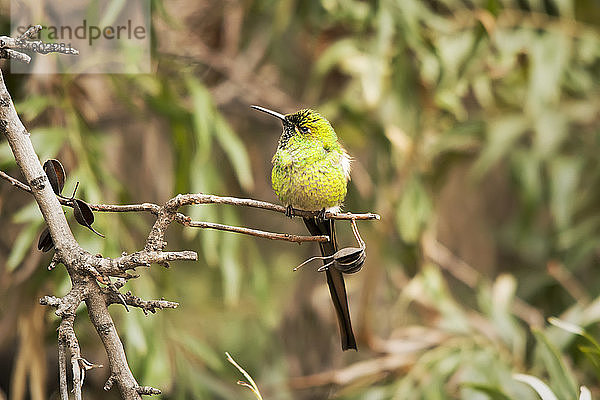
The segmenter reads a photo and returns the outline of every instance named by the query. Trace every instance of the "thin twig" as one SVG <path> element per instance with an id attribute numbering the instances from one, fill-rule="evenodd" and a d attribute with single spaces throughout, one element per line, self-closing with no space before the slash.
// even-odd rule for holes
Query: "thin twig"
<path id="1" fill-rule="evenodd" d="M 80 303 L 82 302 L 85 296 L 86 291 L 74 286 L 68 294 L 61 298 L 50 296 L 45 296 L 40 299 L 40 304 L 56 307 L 56 314 L 62 318 L 58 330 L 59 370 L 59 379 L 61 396 L 61 400 L 68 400 L 68 396 L 66 374 L 66 350 L 68 347 L 73 376 L 73 387 L 76 400 L 81 400 L 81 383 L 82 372 L 80 362 L 81 358 L 80 347 L 74 329 L 75 312 Z"/>
<path id="2" fill-rule="evenodd" d="M 12 58 L 27 63 L 31 62 L 31 57 L 21 51 L 29 51 L 41 54 L 58 53 L 73 55 L 78 55 L 79 51 L 63 43 L 45 43 L 40 40 L 30 40 L 42 29 L 42 25 L 36 25 L 31 27 L 19 37 L 15 38 L 7 36 L 0 36 L 0 58 Z"/>
<path id="3" fill-rule="evenodd" d="M 123 255 L 114 259 L 108 258 L 97 257 L 93 265 L 89 264 L 88 267 L 91 273 L 96 277 L 99 275 L 108 275 L 113 276 L 126 277 L 123 273 L 128 270 L 137 268 L 138 266 L 149 267 L 153 264 L 163 265 L 172 261 L 196 261 L 198 258 L 197 253 L 193 251 L 180 251 L 176 252 L 158 251 L 138 251 L 138 252 Z"/>
<path id="4" fill-rule="evenodd" d="M 69 350 L 70 359 L 73 377 L 73 388 L 76 400 L 81 400 L 81 371 L 78 359 L 81 357 L 79 344 L 73 326 L 75 318 L 75 314 L 67 314 L 69 315 L 64 315 L 58 329 L 59 335 L 59 342 L 63 342 Z"/>
<path id="5" fill-rule="evenodd" d="M 318 236 L 298 235 L 270 232 L 243 227 L 239 227 L 216 223 L 200 221 L 193 221 L 182 213 L 175 212 L 173 220 L 185 226 L 198 228 L 219 230 L 244 234 L 274 240 L 280 240 L 300 243 L 305 242 L 326 242 L 330 239 L 325 235 Z M 280 205 L 252 199 L 200 194 L 184 194 L 175 197 L 167 202 L 166 207 L 174 210 L 186 205 L 211 204 L 222 204 L 238 206 L 243 206 L 273 211 L 285 214 L 286 208 Z M 159 213 L 161 206 L 151 203 L 143 203 L 141 204 L 115 205 L 107 204 L 88 204 L 93 211 L 104 212 L 149 212 L 155 215 Z M 325 218 L 341 220 L 380 220 L 380 215 L 371 213 L 356 214 L 352 213 L 335 213 L 325 212 Z M 31 189 L 25 184 L 5 173 L 0 170 L 0 176 L 21 189 L 31 193 Z M 299 210 L 294 210 L 294 216 L 307 217 L 318 215 L 318 212 Z M 72 203 L 59 198 L 63 205 L 72 206 Z"/>
<path id="6" fill-rule="evenodd" d="M 63 338 L 59 336 L 58 341 L 58 350 L 59 372 L 59 376 L 60 396 L 61 400 L 68 400 L 68 387 L 67 383 L 66 362 L 66 352 L 65 343 Z"/>
<path id="7" fill-rule="evenodd" d="M 31 188 L 27 185 L 18 180 L 18 179 L 14 178 L 2 171 L 0 171 L 0 177 L 6 180 L 12 184 L 12 185 L 17 187 L 22 190 L 27 191 L 25 192 L 31 193 Z"/>
<path id="8" fill-rule="evenodd" d="M 103 288 L 103 293 L 105 294 L 107 305 L 114 304 L 120 304 L 124 301 L 126 305 L 139 308 L 146 314 L 149 312 L 155 313 L 157 309 L 162 309 L 169 308 L 173 309 L 178 307 L 180 303 L 164 300 L 165 299 L 153 300 L 144 300 L 134 295 L 129 290 L 126 294 L 121 294 L 112 290 L 109 288 Z"/>
<path id="9" fill-rule="evenodd" d="M 158 389 L 150 386 L 139 386 L 136 388 L 136 392 L 141 395 L 160 395 L 162 391 Z"/>
<path id="10" fill-rule="evenodd" d="M 285 214 L 286 212 L 286 207 L 268 202 L 252 199 L 227 196 L 221 196 L 198 193 L 196 194 L 182 194 L 178 195 L 167 202 L 169 208 L 176 209 L 187 205 L 206 204 L 223 204 L 237 206 L 243 206 L 267 210 Z M 104 212 L 149 212 L 157 216 L 161 206 L 153 203 L 143 203 L 139 204 L 114 205 L 112 204 L 88 204 L 93 211 Z M 344 220 L 380 220 L 380 215 L 373 213 L 336 213 L 326 212 L 325 217 L 329 219 Z M 21 189 L 31 193 L 30 187 L 17 179 L 1 171 L 0 176 Z M 321 212 L 315 211 L 307 211 L 294 209 L 294 216 L 299 217 L 312 217 L 316 216 Z M 190 218 L 180 213 L 174 220 L 185 225 L 185 219 Z"/>
<path id="11" fill-rule="evenodd" d="M 27 54 L 10 49 L 4 49 L 0 48 L 0 58 L 7 59 L 11 59 L 25 63 L 30 63 L 31 61 L 31 57 Z"/>
<path id="12" fill-rule="evenodd" d="M 43 27 L 42 26 L 38 24 L 39 25 L 33 25 L 28 28 L 22 35 L 17 38 L 21 40 L 33 39 L 33 36 L 37 34 L 41 31 Z"/>
<path id="13" fill-rule="evenodd" d="M 198 204 L 225 204 L 237 206 L 243 206 L 268 210 L 286 214 L 286 207 L 268 202 L 251 199 L 226 196 L 221 196 L 198 193 L 199 194 L 180 194 L 167 202 L 166 206 L 173 209 L 177 209 L 183 206 Z M 329 219 L 352 220 L 350 219 L 361 220 L 380 220 L 380 215 L 372 213 L 357 214 L 349 213 L 336 213 L 326 212 L 325 217 Z M 321 211 L 307 211 L 294 209 L 294 216 L 301 217 L 313 217 L 319 215 Z"/>
<path id="14" fill-rule="evenodd" d="M 228 352 L 225 352 L 227 361 L 236 367 L 246 378 L 249 382 L 242 381 L 238 381 L 237 384 L 246 387 L 252 391 L 255 396 L 258 400 L 263 400 L 257 385 L 249 373 L 236 362 Z"/>
<path id="15" fill-rule="evenodd" d="M 557 282 L 561 284 L 566 291 L 580 304 L 587 305 L 592 301 L 586 289 L 564 265 L 558 261 L 554 260 L 550 260 L 547 264 L 547 268 L 549 275 L 553 277 Z"/>
<path id="16" fill-rule="evenodd" d="M 275 240 L 279 240 L 302 243 L 303 242 L 329 242 L 329 237 L 324 235 L 314 236 L 300 235 L 296 235 L 284 233 L 276 233 L 241 227 L 231 226 L 215 223 L 196 221 L 190 221 L 184 225 L 191 227 L 220 230 L 225 231 L 239 233 L 264 238 Z"/>

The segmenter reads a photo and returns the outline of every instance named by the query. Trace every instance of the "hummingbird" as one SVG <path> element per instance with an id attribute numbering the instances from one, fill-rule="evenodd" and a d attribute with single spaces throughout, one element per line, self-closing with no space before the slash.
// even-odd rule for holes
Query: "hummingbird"
<path id="1" fill-rule="evenodd" d="M 311 235 L 327 235 L 331 241 L 319 243 L 331 297 L 337 316 L 343 350 L 357 349 L 356 343 L 352 328 L 343 273 L 337 268 L 327 268 L 327 261 L 335 258 L 338 248 L 335 234 L 334 219 L 324 219 L 325 211 L 339 212 L 347 192 L 347 183 L 350 178 L 350 166 L 351 158 L 339 142 L 336 134 L 329 121 L 317 112 L 309 109 L 303 109 L 287 115 L 263 107 L 251 106 L 256 109 L 279 119 L 283 125 L 283 130 L 279 140 L 277 149 L 272 159 L 273 168 L 271 176 L 272 186 L 279 199 L 287 208 L 287 215 L 292 217 L 294 209 L 310 211 L 321 211 L 319 216 L 302 218 Z M 362 267 L 363 258 L 358 268 Z"/>

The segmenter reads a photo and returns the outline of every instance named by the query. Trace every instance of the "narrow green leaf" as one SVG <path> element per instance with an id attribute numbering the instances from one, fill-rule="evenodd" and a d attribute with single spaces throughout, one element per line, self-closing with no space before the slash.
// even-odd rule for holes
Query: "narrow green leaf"
<path id="1" fill-rule="evenodd" d="M 172 332 L 173 339 L 181 344 L 185 349 L 186 353 L 191 354 L 198 358 L 211 369 L 219 371 L 223 371 L 223 364 L 216 351 L 197 337 L 192 336 L 186 332 L 181 332 Z"/>
<path id="2" fill-rule="evenodd" d="M 212 128 L 215 112 L 210 93 L 206 89 L 199 80 L 193 77 L 188 77 L 186 81 L 192 100 L 193 107 L 192 111 L 194 131 L 196 135 L 197 145 L 197 151 L 203 160 L 209 157 L 211 150 L 211 139 L 214 131 Z"/>
<path id="3" fill-rule="evenodd" d="M 108 6 L 103 12 L 102 18 L 99 23 L 99 26 L 108 26 L 113 25 L 116 19 L 126 5 L 127 1 L 125 0 L 112 0 L 108 5 Z"/>
<path id="4" fill-rule="evenodd" d="M 28 251 L 32 248 L 32 244 L 36 241 L 40 226 L 41 226 L 41 220 L 37 222 L 31 223 L 22 229 L 13 243 L 11 250 L 6 263 L 6 267 L 8 271 L 14 270 L 23 260 Z"/>
<path id="5" fill-rule="evenodd" d="M 481 383 L 470 383 L 468 382 L 461 385 L 475 390 L 480 391 L 488 395 L 491 400 L 512 400 L 509 396 L 502 392 L 500 388 L 490 385 Z"/>
<path id="6" fill-rule="evenodd" d="M 550 162 L 549 168 L 551 187 L 550 202 L 550 206 L 555 222 L 559 229 L 565 229 L 570 225 L 572 216 L 575 212 L 577 189 L 581 175 L 581 170 L 583 166 L 581 159 L 577 156 L 571 157 L 564 156 L 562 157 L 554 157 Z"/>
<path id="7" fill-rule="evenodd" d="M 532 329 L 537 345 L 536 349 L 541 356 L 550 377 L 550 384 L 555 390 L 558 397 L 562 399 L 569 399 L 577 397 L 577 386 L 572 373 L 562 359 L 560 353 L 552 343 L 550 343 L 545 334 L 540 330 L 536 329 Z"/>
<path id="8" fill-rule="evenodd" d="M 404 241 L 409 243 L 413 243 L 417 241 L 429 218 L 432 208 L 431 201 L 420 179 L 415 176 L 410 179 L 405 185 L 400 203 L 397 210 L 396 220 L 399 231 Z"/>
<path id="9" fill-rule="evenodd" d="M 243 143 L 226 122 L 220 115 L 217 115 L 215 121 L 216 137 L 220 145 L 226 153 L 231 164 L 242 187 L 246 190 L 251 190 L 254 185 L 249 158 Z"/>
<path id="10" fill-rule="evenodd" d="M 44 96 L 38 93 L 34 96 L 27 96 L 27 98 L 21 101 L 15 103 L 15 108 L 20 116 L 24 118 L 24 120 L 31 120 L 35 118 L 49 107 L 56 104 L 56 99 L 52 98 L 49 96 Z"/>
<path id="11" fill-rule="evenodd" d="M 536 152 L 542 160 L 553 156 L 558 149 L 568 133 L 568 122 L 565 115 L 554 109 L 547 109 L 540 115 L 535 122 L 534 129 L 535 129 L 534 146 Z"/>
<path id="12" fill-rule="evenodd" d="M 237 304 L 240 292 L 242 277 L 242 272 L 239 261 L 239 235 L 228 233 L 222 233 L 220 254 L 219 255 L 219 265 L 221 269 L 225 304 L 229 306 Z"/>
<path id="13" fill-rule="evenodd" d="M 490 122 L 487 132 L 487 142 L 484 149 L 475 164 L 474 168 L 474 172 L 477 177 L 483 176 L 489 169 L 492 166 L 507 153 L 519 137 L 524 134 L 528 127 L 528 122 L 522 114 L 515 114 L 513 115 L 508 115 Z"/>

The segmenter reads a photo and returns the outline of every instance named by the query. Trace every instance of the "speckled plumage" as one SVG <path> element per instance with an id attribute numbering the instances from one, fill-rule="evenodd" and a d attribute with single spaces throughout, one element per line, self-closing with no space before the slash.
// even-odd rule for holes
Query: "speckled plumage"
<path id="1" fill-rule="evenodd" d="M 286 115 L 258 106 L 251 107 L 280 119 L 283 124 L 283 132 L 280 138 L 277 150 L 273 158 L 272 185 L 278 197 L 284 205 L 299 209 L 312 211 L 326 209 L 333 211 L 338 211 L 346 195 L 350 169 L 350 158 L 338 141 L 334 130 L 326 119 L 313 110 L 301 110 L 295 113 Z M 343 275 L 339 269 L 327 267 L 338 250 L 333 219 L 326 220 L 319 217 L 303 217 L 304 222 L 312 235 L 327 235 L 331 241 L 319 243 L 332 302 L 337 316 L 343 350 L 357 349 L 356 343 L 352 328 L 347 297 Z"/>
<path id="2" fill-rule="evenodd" d="M 336 133 L 327 120 L 318 113 L 312 110 L 302 110 L 295 113 L 286 115 L 287 124 L 284 123 L 284 130 L 281 136 L 277 150 L 272 160 L 273 166 L 271 179 L 273 188 L 282 203 L 298 209 L 308 210 L 335 209 L 343 203 L 347 190 L 347 182 L 349 178 L 349 170 L 350 158 L 338 141 Z"/>

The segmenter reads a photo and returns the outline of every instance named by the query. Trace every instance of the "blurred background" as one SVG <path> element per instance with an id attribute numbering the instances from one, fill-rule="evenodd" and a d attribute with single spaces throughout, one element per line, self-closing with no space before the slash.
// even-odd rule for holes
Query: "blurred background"
<path id="1" fill-rule="evenodd" d="M 68 172 L 65 194 L 79 181 L 79 197 L 91 203 L 162 203 L 177 193 L 198 192 L 277 201 L 270 187 L 270 163 L 282 127 L 249 107 L 253 103 L 287 113 L 303 107 L 314 107 L 330 120 L 354 161 L 345 210 L 380 213 L 382 220 L 359 223 L 369 256 L 362 271 L 346 278 L 359 351 L 341 353 L 337 326 L 323 275 L 309 267 L 294 273 L 292 268 L 319 251 L 316 247 L 172 225 L 168 232 L 168 250 L 194 249 L 200 255 L 197 263 L 173 263 L 169 271 L 153 265 L 125 287 L 143 298 L 164 298 L 179 302 L 180 308 L 146 316 L 138 309 L 110 308 L 138 383 L 162 388 L 164 399 L 251 399 L 253 394 L 235 383 L 242 376 L 224 359 L 226 350 L 255 378 L 265 399 L 538 399 L 534 391 L 512 378 L 513 373 L 529 374 L 547 383 L 559 399 L 576 398 L 581 384 L 600 397 L 598 349 L 586 339 L 547 323 L 553 315 L 585 329 L 593 339 L 600 337 L 600 276 L 597 272 L 600 252 L 600 3 L 595 0 L 326 0 L 318 1 L 153 0 L 152 11 L 152 74 L 127 75 L 4 75 L 21 118 L 30 131 L 40 159 L 59 158 Z M 41 295 L 64 295 L 71 286 L 63 266 L 47 272 L 52 254 L 35 249 L 44 221 L 31 197 L 2 180 L 0 190 L 0 398 L 57 399 L 56 315 L 37 303 Z M 141 249 L 153 221 L 148 215 L 96 213 L 95 229 L 106 234 L 105 240 L 74 223 L 70 225 L 83 248 L 111 257 Z M 205 205 L 184 210 L 195 219 L 304 235 L 303 223 L 261 210 Z M 75 323 L 84 358 L 107 365 L 105 352 L 83 306 Z M 110 372 L 105 368 L 88 372 L 84 387 L 85 399 L 118 399 L 118 392 L 101 390 Z M 5 139 L 0 137 L 0 169 L 21 179 Z M 10 32 L 8 1 L 0 1 L 0 32 Z M 342 245 L 354 244 L 349 225 L 337 224 Z M 41 57 L 50 72 L 59 56 Z"/>

